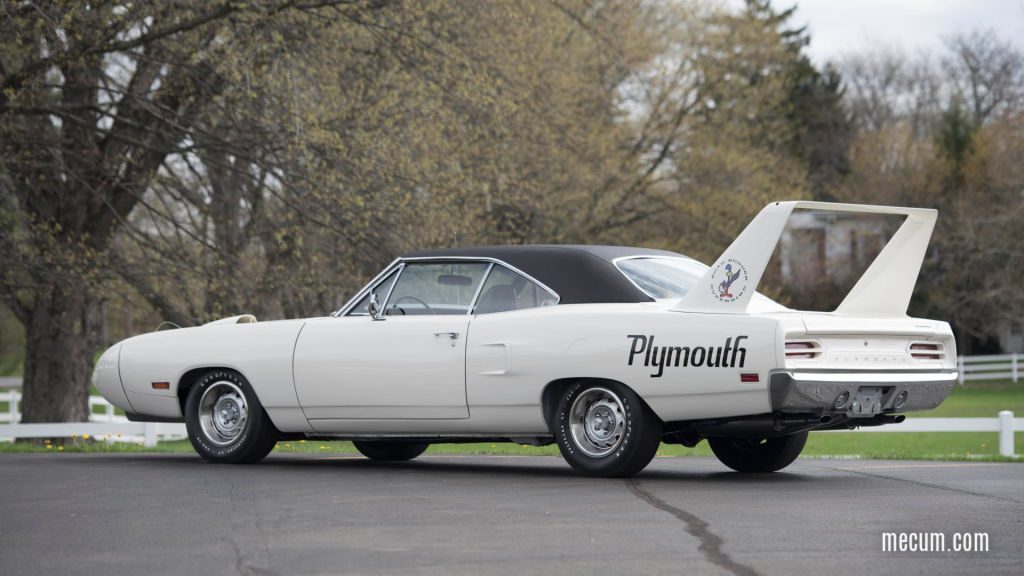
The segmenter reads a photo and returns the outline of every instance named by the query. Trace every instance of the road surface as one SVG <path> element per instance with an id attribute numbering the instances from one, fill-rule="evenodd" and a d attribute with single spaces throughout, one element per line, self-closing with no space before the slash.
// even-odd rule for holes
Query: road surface
<path id="1" fill-rule="evenodd" d="M 1020 574 L 1024 561 L 1024 464 L 800 459 L 783 473 L 745 477 L 728 471 L 712 458 L 658 458 L 634 480 L 576 477 L 560 459 L 551 457 L 425 456 L 407 464 L 379 464 L 354 456 L 276 453 L 258 466 L 210 465 L 189 454 L 0 454 L 0 574 L 446 574 L 577 574 L 618 576 L 625 574 L 755 575 L 830 574 Z M 942 532 L 951 547 L 954 533 L 988 533 L 989 552 L 883 552 L 883 532 Z"/>

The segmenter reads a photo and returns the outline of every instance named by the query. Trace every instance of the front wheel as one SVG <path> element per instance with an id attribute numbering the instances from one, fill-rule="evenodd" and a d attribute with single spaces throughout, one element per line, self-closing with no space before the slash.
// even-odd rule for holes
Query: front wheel
<path id="1" fill-rule="evenodd" d="M 661 422 L 631 389 L 618 383 L 581 381 L 570 385 L 563 395 L 557 409 L 554 434 L 562 456 L 576 471 L 590 476 L 609 477 L 628 477 L 637 474 L 652 460 L 660 444 Z"/>
<path id="2" fill-rule="evenodd" d="M 369 459 L 377 461 L 407 461 L 415 458 L 423 453 L 430 446 L 426 443 L 399 442 L 379 441 L 354 441 L 353 443 L 357 450 Z"/>
<path id="3" fill-rule="evenodd" d="M 764 439 L 707 438 L 714 455 L 724 464 L 735 471 L 747 473 L 766 473 L 781 470 L 796 460 L 808 439 L 808 432 L 801 432 L 780 437 Z"/>
<path id="4" fill-rule="evenodd" d="M 185 407 L 185 420 L 189 439 L 196 451 L 207 461 L 221 463 L 251 463 L 259 461 L 269 453 L 277 442 L 278 433 L 264 410 L 247 380 L 237 372 L 225 370 L 216 370 L 205 374 L 190 388 Z"/>

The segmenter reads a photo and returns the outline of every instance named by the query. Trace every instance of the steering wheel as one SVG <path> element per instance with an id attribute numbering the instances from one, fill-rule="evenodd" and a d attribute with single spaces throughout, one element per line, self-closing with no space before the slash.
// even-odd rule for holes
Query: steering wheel
<path id="1" fill-rule="evenodd" d="M 415 296 L 411 295 L 405 295 L 400 297 L 394 302 L 393 306 L 398 307 L 398 304 L 405 300 L 411 300 L 422 305 L 425 309 L 431 313 L 434 312 L 430 305 L 421 299 Z M 405 310 L 401 308 L 397 308 L 402 311 L 403 316 L 406 314 Z"/>

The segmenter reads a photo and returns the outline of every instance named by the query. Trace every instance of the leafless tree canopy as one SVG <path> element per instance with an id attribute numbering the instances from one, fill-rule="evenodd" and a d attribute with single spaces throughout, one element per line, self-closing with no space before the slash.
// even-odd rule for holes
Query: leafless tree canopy
<path id="1" fill-rule="evenodd" d="M 1020 309 L 1021 236 L 1015 233 L 1022 203 L 1022 56 L 1009 44 L 984 32 L 951 38 L 942 54 L 913 56 L 885 52 L 856 54 L 832 67 L 815 67 L 806 56 L 807 35 L 767 1 L 751 0 L 735 11 L 698 0 L 665 3 L 575 0 L 477 2 L 446 0 L 305 0 L 126 2 L 0 0 L 0 298 L 25 331 L 25 421 L 84 419 L 92 355 L 112 338 L 168 320 L 184 326 L 243 311 L 270 318 L 316 315 L 335 309 L 378 268 L 404 249 L 486 243 L 575 242 L 646 244 L 682 250 L 704 260 L 715 256 L 760 206 L 771 199 L 807 197 L 936 206 L 944 211 L 915 311 L 953 320 L 964 333 L 983 340 L 1000 314 Z"/>

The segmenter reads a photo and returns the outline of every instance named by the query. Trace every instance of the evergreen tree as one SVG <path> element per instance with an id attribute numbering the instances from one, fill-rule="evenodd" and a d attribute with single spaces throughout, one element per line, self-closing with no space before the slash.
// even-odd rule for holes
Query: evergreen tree
<path id="1" fill-rule="evenodd" d="M 833 200 L 835 188 L 850 171 L 849 148 L 854 132 L 851 119 L 843 104 L 843 83 L 840 73 L 829 64 L 820 70 L 812 63 L 806 52 L 811 37 L 804 26 L 797 27 L 792 22 L 797 5 L 777 12 L 770 0 L 747 0 L 744 10 L 734 17 L 745 25 L 754 25 L 775 36 L 780 49 L 774 53 L 779 58 L 770 69 L 781 76 L 786 98 L 773 113 L 785 123 L 784 132 L 773 131 L 771 139 L 783 134 L 780 152 L 793 155 L 806 166 L 810 190 L 816 200 Z M 763 72 L 749 76 L 752 82 L 761 82 L 765 76 Z"/>

